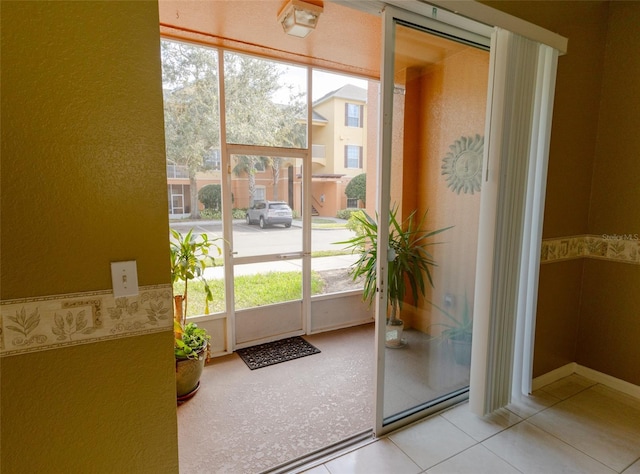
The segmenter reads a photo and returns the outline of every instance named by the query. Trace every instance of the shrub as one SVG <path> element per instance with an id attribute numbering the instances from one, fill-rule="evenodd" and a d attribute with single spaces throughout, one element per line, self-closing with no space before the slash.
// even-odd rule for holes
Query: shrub
<path id="1" fill-rule="evenodd" d="M 198 192 L 198 198 L 201 203 L 205 206 L 205 209 L 210 209 L 221 210 L 221 184 L 210 184 L 201 188 Z"/>
<path id="2" fill-rule="evenodd" d="M 209 209 L 205 209 L 200 212 L 201 218 L 206 219 L 211 219 L 222 220 L 222 212 L 219 210 Z M 244 219 L 246 216 L 246 209 L 240 208 L 232 208 L 232 219 Z"/>
<path id="3" fill-rule="evenodd" d="M 350 216 L 346 225 L 346 228 L 356 233 L 357 236 L 363 235 L 364 231 L 363 230 L 363 219 L 367 219 L 365 213 L 361 210 L 353 210 Z"/>
<path id="4" fill-rule="evenodd" d="M 345 189 L 345 195 L 349 198 L 353 199 L 357 199 L 365 203 L 366 201 L 366 173 L 363 173 L 356 176 L 350 180 Z"/>
<path id="5" fill-rule="evenodd" d="M 232 211 L 232 218 L 235 219 L 244 219 L 246 216 L 246 208 L 233 208 Z"/>
<path id="6" fill-rule="evenodd" d="M 214 219 L 219 220 L 222 218 L 221 213 L 222 212 L 217 210 L 211 209 L 205 209 L 200 212 L 200 214 L 202 219 L 208 219 L 212 220 Z"/>
<path id="7" fill-rule="evenodd" d="M 349 208 L 347 209 L 342 209 L 337 211 L 336 216 L 336 217 L 340 219 L 349 220 L 354 212 L 359 212 L 359 209 L 353 208 Z"/>

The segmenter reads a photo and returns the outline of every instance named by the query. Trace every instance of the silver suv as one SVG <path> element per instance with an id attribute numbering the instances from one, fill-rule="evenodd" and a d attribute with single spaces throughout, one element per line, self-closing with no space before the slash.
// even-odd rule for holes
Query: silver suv
<path id="1" fill-rule="evenodd" d="M 282 224 L 287 228 L 291 227 L 292 221 L 292 210 L 285 202 L 279 201 L 257 201 L 247 210 L 246 219 L 246 223 L 250 225 L 256 223 L 258 223 L 261 228 L 275 224 Z"/>

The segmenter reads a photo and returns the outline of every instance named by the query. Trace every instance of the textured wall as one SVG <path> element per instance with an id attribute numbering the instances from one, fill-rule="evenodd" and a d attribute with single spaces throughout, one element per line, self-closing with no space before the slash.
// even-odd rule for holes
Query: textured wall
<path id="1" fill-rule="evenodd" d="M 457 317 L 461 317 L 466 298 L 472 311 L 475 279 L 475 267 L 480 198 L 480 192 L 455 191 L 449 184 L 461 186 L 472 181 L 452 173 L 455 159 L 463 155 L 462 151 L 473 148 L 465 139 L 483 136 L 486 111 L 489 52 L 468 47 L 426 67 L 407 71 L 404 141 L 403 208 L 406 215 L 416 208 L 418 218 L 428 211 L 426 227 L 430 230 L 453 227 L 429 241 L 443 243 L 429 249 L 440 267 L 432 269 L 434 288 L 427 288 L 427 300 L 447 309 Z M 420 314 L 407 323 L 425 332 L 432 333 L 442 328 L 432 326 L 442 321 L 442 316 L 428 304 L 422 302 L 418 310 Z"/>
<path id="2" fill-rule="evenodd" d="M 550 149 L 543 238 L 587 234 L 588 219 L 598 122 L 597 118 L 599 109 L 609 1 L 586 2 L 564 1 L 482 1 L 490 6 L 548 29 L 568 38 L 568 54 L 559 58 Z M 534 367 L 534 376 L 538 376 L 575 360 L 580 309 L 582 267 L 583 261 L 553 263 L 549 268 L 542 267 L 540 275 Z"/>
<path id="3" fill-rule="evenodd" d="M 640 73 L 640 28 L 640 2 L 611 2 L 600 109 L 591 204 L 589 219 L 589 233 L 597 235 L 624 235 L 637 240 L 640 233 L 640 144 L 636 138 L 640 125 L 640 89 L 637 84 Z M 590 262 L 585 265 L 580 325 L 576 361 L 581 364 L 640 386 L 640 291 L 640 266 L 615 262 Z"/>
<path id="4" fill-rule="evenodd" d="M 2 225 L 2 266 L 1 287 L 2 299 L 110 288 L 110 261 L 137 258 L 140 285 L 167 282 L 169 269 L 167 240 L 150 238 L 167 232 L 167 208 L 160 67 L 158 54 L 157 7 L 151 2 L 141 2 L 137 7 L 123 2 L 117 7 L 109 2 L 2 2 Z"/>
<path id="5" fill-rule="evenodd" d="M 136 258 L 140 285 L 169 284 L 167 208 L 157 2 L 17 2 L 3 1 L 1 23 L 3 65 L 1 103 L 2 129 L 1 300 L 107 289 L 111 286 L 109 261 Z M 1 465 L 4 472 L 177 472 L 177 442 L 172 341 L 171 331 L 3 358 L 1 396 Z"/>
<path id="6" fill-rule="evenodd" d="M 567 2 L 489 1 L 484 3 L 547 28 L 569 38 L 568 54 L 560 58 L 552 132 L 544 229 L 544 238 L 585 234 L 633 236 L 640 233 L 638 203 L 640 199 L 638 155 L 640 146 L 634 137 L 640 125 L 640 92 L 637 86 L 640 64 L 637 52 L 640 45 L 640 4 L 636 2 Z M 534 375 L 540 375 L 573 361 L 636 385 L 640 383 L 640 351 L 637 342 L 640 337 L 640 302 L 637 289 L 640 285 L 639 266 L 614 261 L 572 260 L 541 266 L 534 368 Z"/>

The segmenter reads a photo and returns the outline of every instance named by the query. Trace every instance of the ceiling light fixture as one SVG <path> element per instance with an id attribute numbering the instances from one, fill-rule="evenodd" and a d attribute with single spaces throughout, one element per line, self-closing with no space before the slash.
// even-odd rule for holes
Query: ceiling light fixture
<path id="1" fill-rule="evenodd" d="M 318 1 L 288 0 L 278 14 L 278 20 L 287 34 L 298 37 L 304 38 L 316 27 L 319 16 L 323 11 L 323 1 Z"/>

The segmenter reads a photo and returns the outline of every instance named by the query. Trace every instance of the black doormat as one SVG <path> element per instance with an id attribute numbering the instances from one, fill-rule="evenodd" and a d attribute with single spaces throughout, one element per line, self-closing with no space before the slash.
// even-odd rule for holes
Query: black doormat
<path id="1" fill-rule="evenodd" d="M 287 361 L 322 352 L 302 338 L 298 336 L 237 350 L 237 353 L 251 370 L 265 367 Z"/>

